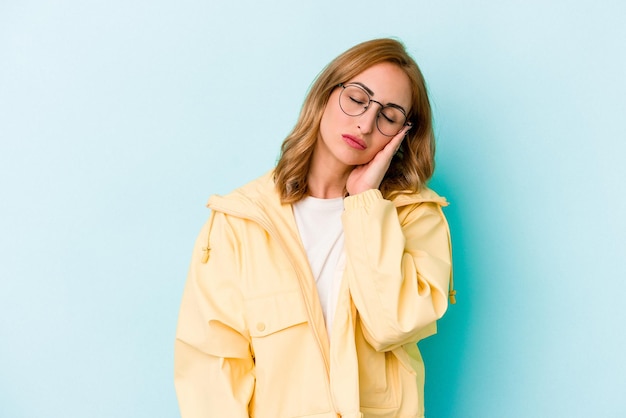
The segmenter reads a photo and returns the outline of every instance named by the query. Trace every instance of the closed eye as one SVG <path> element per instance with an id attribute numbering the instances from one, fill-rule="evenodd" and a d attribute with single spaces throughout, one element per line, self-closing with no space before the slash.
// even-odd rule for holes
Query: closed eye
<path id="1" fill-rule="evenodd" d="M 364 101 L 360 100 L 359 99 L 352 96 L 350 96 L 350 100 L 355 103 L 361 105 L 365 105 L 365 103 Z"/>
<path id="2" fill-rule="evenodd" d="M 380 113 L 387 121 L 391 123 L 395 123 L 397 121 L 394 118 L 390 117 L 382 110 L 381 109 Z"/>

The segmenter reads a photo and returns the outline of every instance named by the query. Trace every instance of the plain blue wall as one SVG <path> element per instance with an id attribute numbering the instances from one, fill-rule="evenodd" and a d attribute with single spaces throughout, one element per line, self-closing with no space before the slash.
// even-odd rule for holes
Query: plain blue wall
<path id="1" fill-rule="evenodd" d="M 390 1 L 231 2 L 107 0 L 50 2 L 24 0 L 0 4 L 0 417 L 87 417 L 178 417 L 172 379 L 172 349 L 178 307 L 194 238 L 208 214 L 203 205 L 209 194 L 226 192 L 273 167 L 281 141 L 295 122 L 302 100 L 313 78 L 330 59 L 357 42 L 386 35 L 401 38 L 422 67 L 432 95 L 438 141 L 438 170 L 431 185 L 453 203 L 447 210 L 453 234 L 458 303 L 440 323 L 440 334 L 420 343 L 427 363 L 427 411 L 430 418 L 625 417 L 626 370 L 624 353 L 626 231 L 624 190 L 626 142 L 626 5 L 617 1 L 500 1 L 450 2 Z"/>

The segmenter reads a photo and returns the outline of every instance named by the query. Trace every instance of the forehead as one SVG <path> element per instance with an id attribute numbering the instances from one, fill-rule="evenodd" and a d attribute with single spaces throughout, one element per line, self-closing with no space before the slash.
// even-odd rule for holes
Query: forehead
<path id="1" fill-rule="evenodd" d="M 403 70 L 395 64 L 389 63 L 380 63 L 368 68 L 351 79 L 347 83 L 353 83 L 357 82 L 364 85 L 373 92 L 372 96 L 374 99 L 383 103 L 394 103 L 401 106 L 408 111 L 411 103 L 411 87 L 409 78 Z"/>

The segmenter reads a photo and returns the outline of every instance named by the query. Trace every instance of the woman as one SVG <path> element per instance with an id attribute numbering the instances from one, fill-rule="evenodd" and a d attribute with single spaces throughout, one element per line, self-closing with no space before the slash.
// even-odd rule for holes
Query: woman
<path id="1" fill-rule="evenodd" d="M 446 312 L 451 263 L 448 226 L 441 209 L 447 202 L 424 185 L 432 175 L 434 151 L 430 106 L 421 72 L 400 43 L 389 38 L 360 43 L 333 60 L 318 77 L 305 100 L 297 125 L 283 143 L 280 160 L 273 171 L 224 197 L 212 195 L 207 206 L 213 211 L 197 240 L 180 312 L 175 351 L 175 381 L 182 417 L 252 417 L 263 418 L 304 417 L 424 417 L 423 391 L 424 367 L 415 342 L 435 332 L 435 321 Z"/>

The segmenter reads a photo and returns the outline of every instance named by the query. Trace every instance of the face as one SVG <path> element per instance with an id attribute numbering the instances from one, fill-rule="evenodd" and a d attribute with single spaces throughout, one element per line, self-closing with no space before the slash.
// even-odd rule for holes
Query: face
<path id="1" fill-rule="evenodd" d="M 389 63 L 380 63 L 367 69 L 350 80 L 345 81 L 344 85 L 358 84 L 370 92 L 372 102 L 365 112 L 357 116 L 350 116 L 343 111 L 339 103 L 339 98 L 344 88 L 338 87 L 332 92 L 321 119 L 320 128 L 320 137 L 317 142 L 313 158 L 327 163 L 326 165 L 335 163 L 347 166 L 355 166 L 368 163 L 393 138 L 384 135 L 377 129 L 376 120 L 380 111 L 381 105 L 376 102 L 386 105 L 399 106 L 408 114 L 410 110 L 411 96 L 411 90 L 409 78 L 399 66 Z"/>

